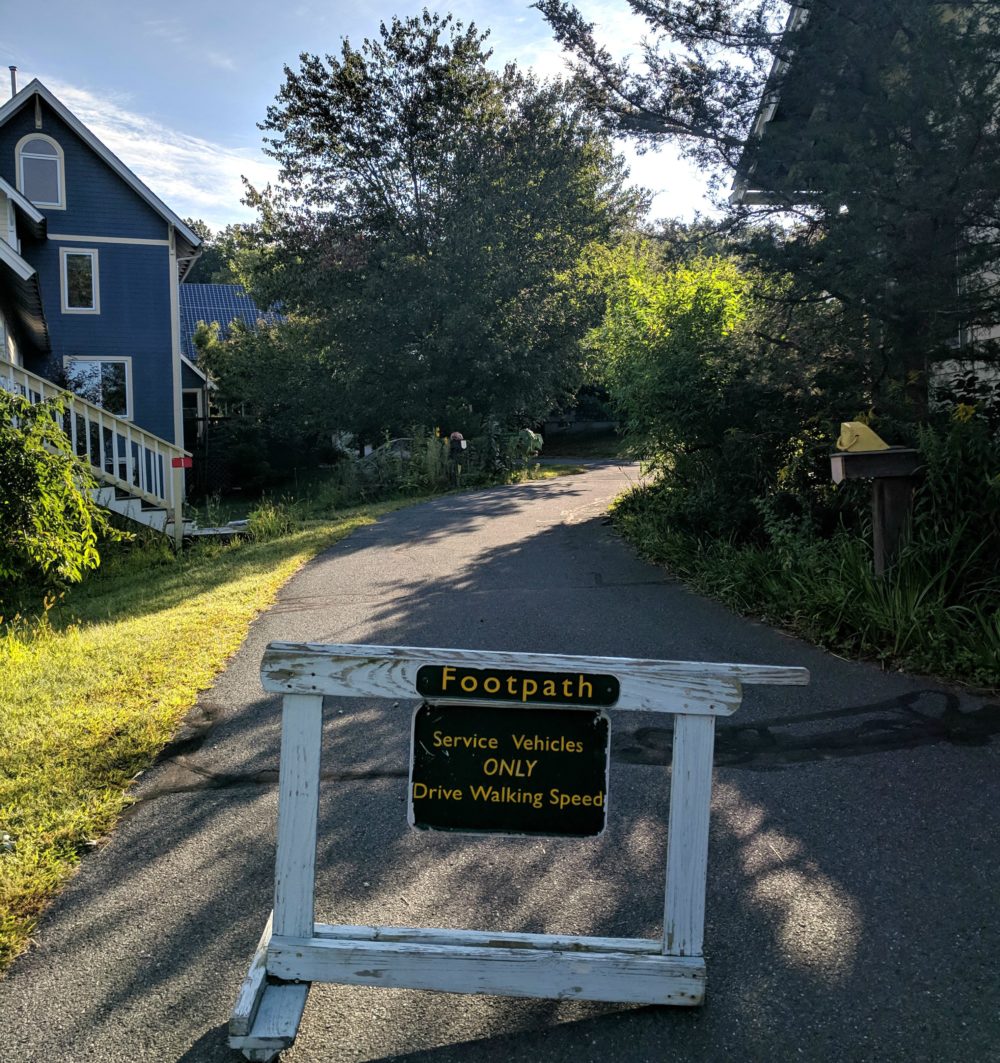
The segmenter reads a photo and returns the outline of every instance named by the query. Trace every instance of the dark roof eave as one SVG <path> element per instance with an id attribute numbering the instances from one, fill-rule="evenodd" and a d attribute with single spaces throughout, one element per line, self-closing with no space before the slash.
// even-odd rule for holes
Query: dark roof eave
<path id="1" fill-rule="evenodd" d="M 4 301 L 7 314 L 17 323 L 17 332 L 33 350 L 39 353 L 47 353 L 51 351 L 51 343 L 46 321 L 44 316 L 37 274 L 33 273 L 29 278 L 20 277 L 5 261 L 0 261 L 0 274 L 7 297 Z"/>

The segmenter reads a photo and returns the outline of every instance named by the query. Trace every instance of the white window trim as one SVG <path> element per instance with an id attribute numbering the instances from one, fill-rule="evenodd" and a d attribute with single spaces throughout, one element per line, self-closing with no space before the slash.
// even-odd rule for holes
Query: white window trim
<path id="1" fill-rule="evenodd" d="M 65 156 L 61 145 L 51 137 L 39 132 L 34 132 L 24 136 L 18 141 L 15 150 L 17 189 L 29 199 L 34 206 L 43 208 L 47 210 L 66 210 Z M 56 150 L 57 172 L 59 195 L 59 203 L 36 202 L 28 196 L 24 188 L 22 157 L 22 146 L 31 140 L 42 140 L 52 145 Z"/>
<path id="2" fill-rule="evenodd" d="M 61 311 L 66 314 L 77 314 L 96 315 L 100 313 L 99 251 L 95 248 L 69 247 L 59 248 L 60 261 Z M 89 255 L 92 259 L 93 297 L 94 307 L 69 307 L 68 302 L 68 292 L 67 255 Z"/>
<path id="3" fill-rule="evenodd" d="M 82 356 L 68 355 L 63 357 L 63 366 L 65 371 L 73 363 L 121 363 L 125 365 L 126 377 L 126 411 L 124 415 L 107 410 L 108 415 L 124 420 L 132 421 L 134 417 L 133 383 L 132 372 L 132 356 Z"/>

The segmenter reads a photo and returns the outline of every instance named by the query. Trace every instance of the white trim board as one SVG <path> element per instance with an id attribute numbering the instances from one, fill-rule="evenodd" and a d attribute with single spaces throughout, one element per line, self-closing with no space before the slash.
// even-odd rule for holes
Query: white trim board
<path id="1" fill-rule="evenodd" d="M 18 190 L 0 176 L 0 188 L 35 224 L 40 225 L 46 221 L 45 216 Z"/>
<path id="2" fill-rule="evenodd" d="M 83 234 L 47 233 L 47 239 L 54 241 L 86 241 L 92 243 L 97 243 L 131 245 L 158 246 L 169 247 L 169 241 L 165 239 L 138 238 L 113 237 Z"/>
<path id="3" fill-rule="evenodd" d="M 4 241 L 0 239 L 0 260 L 12 270 L 13 270 L 20 279 L 26 281 L 35 276 L 37 271 L 31 266 L 18 254 L 16 250 Z"/>

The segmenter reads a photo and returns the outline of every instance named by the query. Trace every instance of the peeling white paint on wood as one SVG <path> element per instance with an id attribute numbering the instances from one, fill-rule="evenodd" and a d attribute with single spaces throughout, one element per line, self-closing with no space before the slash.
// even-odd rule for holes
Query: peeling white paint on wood
<path id="1" fill-rule="evenodd" d="M 704 992 L 704 962 L 700 959 L 659 955 L 521 948 L 494 948 L 377 941 L 357 941 L 316 938 L 304 942 L 272 938 L 268 953 L 268 970 L 282 978 L 474 994 L 494 994 L 507 996 L 689 1006 L 702 1003 Z"/>
<path id="2" fill-rule="evenodd" d="M 714 741 L 714 717 L 678 715 L 674 722 L 672 769 L 669 813 L 664 928 L 664 953 L 673 956 L 698 956 L 702 955 Z"/>
<path id="3" fill-rule="evenodd" d="M 742 683 L 805 684 L 810 679 L 805 668 L 396 647 L 271 643 L 264 656 L 261 679 L 266 690 L 284 693 L 273 935 L 268 921 L 230 1021 L 230 1043 L 249 1059 L 265 1063 L 294 1041 L 311 981 L 544 998 L 690 1006 L 703 1002 L 706 970 L 702 956 L 715 716 L 731 714 L 740 706 Z M 321 756 L 323 695 L 388 698 L 408 702 L 422 699 L 416 688 L 417 670 L 426 664 L 483 669 L 612 674 L 622 688 L 614 708 L 675 714 L 663 940 L 651 940 L 403 927 L 335 926 L 314 923 L 315 860 Z M 463 703 L 495 706 L 502 701 L 464 699 Z"/>
<path id="4" fill-rule="evenodd" d="M 275 933 L 285 936 L 308 936 L 312 931 L 314 919 L 314 888 L 322 735 L 322 697 L 317 695 L 291 694 L 284 697 L 279 776 L 279 805 L 273 924 Z"/>
<path id="5" fill-rule="evenodd" d="M 273 913 L 268 919 L 253 957 L 248 973 L 241 986 L 236 1003 L 230 1017 L 228 1030 L 231 1037 L 247 1035 L 252 1027 L 266 983 L 266 955 L 272 932 Z"/>
<path id="6" fill-rule="evenodd" d="M 231 1048 L 241 1051 L 246 1058 L 254 1063 L 269 1063 L 283 1050 L 291 1046 L 296 1036 L 310 988 L 310 984 L 285 984 L 267 983 L 264 990 L 252 1028 L 245 1036 L 229 1036 L 229 1044 Z"/>
<path id="7" fill-rule="evenodd" d="M 798 668 L 635 659 L 427 648 L 273 643 L 266 649 L 262 665 L 262 684 L 268 691 L 422 700 L 416 686 L 418 668 L 424 665 L 453 665 L 457 667 L 572 673 L 609 673 L 619 679 L 621 689 L 616 709 L 729 716 L 741 702 L 741 683 L 807 684 L 808 670 Z M 463 704 L 497 705 L 498 699 L 481 700 L 462 696 Z"/>
<path id="8" fill-rule="evenodd" d="M 587 952 L 612 952 L 642 954 L 658 954 L 662 952 L 662 941 L 658 939 L 611 938 L 467 930 L 459 929 L 354 926 L 315 923 L 313 937 L 318 938 L 353 941 L 375 941 L 469 947 L 544 949 L 558 951 Z"/>

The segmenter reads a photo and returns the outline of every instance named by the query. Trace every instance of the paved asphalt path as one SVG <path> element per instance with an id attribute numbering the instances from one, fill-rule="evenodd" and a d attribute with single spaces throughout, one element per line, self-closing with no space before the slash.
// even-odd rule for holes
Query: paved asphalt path
<path id="1" fill-rule="evenodd" d="M 289 1063 L 391 1059 L 417 1063 L 544 1061 L 1000 1061 L 1000 831 L 1000 704 L 834 657 L 707 602 L 636 557 L 603 519 L 605 506 L 637 470 L 606 463 L 581 476 L 447 497 L 397 512 L 335 546 L 293 579 L 192 715 L 189 728 L 138 786 L 139 804 L 75 878 L 40 926 L 37 945 L 0 985 L 0 1059 L 14 1063 L 234 1061 L 225 1043 L 225 1022 L 271 903 L 279 706 L 257 683 L 261 651 L 270 640 L 386 643 L 805 665 L 814 679 L 808 688 L 749 687 L 740 713 L 719 725 L 707 902 L 708 1001 L 694 1010 L 506 999 L 315 985 Z M 670 734 L 652 714 L 614 713 L 609 830 L 597 841 L 501 840 L 418 835 L 404 823 L 410 706 L 330 700 L 325 729 L 317 910 L 323 921 L 655 936 L 661 928 Z"/>

